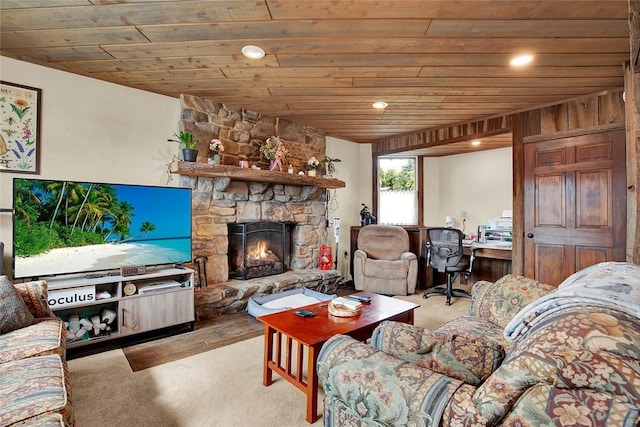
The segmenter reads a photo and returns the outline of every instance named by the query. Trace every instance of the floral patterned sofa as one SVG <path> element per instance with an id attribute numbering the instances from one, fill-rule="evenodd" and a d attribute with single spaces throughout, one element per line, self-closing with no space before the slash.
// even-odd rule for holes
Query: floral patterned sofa
<path id="1" fill-rule="evenodd" d="M 52 314 L 47 302 L 47 286 L 45 281 L 40 281 L 12 284 L 6 276 L 0 276 L 0 426 L 74 426 L 74 420 L 71 408 L 69 378 L 65 356 L 66 344 L 66 332 L 63 322 Z"/>
<path id="2" fill-rule="evenodd" d="M 434 331 L 395 322 L 384 322 L 374 332 L 368 345 L 341 335 L 335 336 L 323 346 L 318 359 L 318 375 L 325 392 L 324 408 L 325 426 L 524 426 L 638 426 L 640 419 L 640 266 L 628 263 L 602 263 L 577 272 L 555 289 L 526 278 L 509 275 L 494 283 L 478 282 L 473 286 L 470 314 L 452 321 Z"/>

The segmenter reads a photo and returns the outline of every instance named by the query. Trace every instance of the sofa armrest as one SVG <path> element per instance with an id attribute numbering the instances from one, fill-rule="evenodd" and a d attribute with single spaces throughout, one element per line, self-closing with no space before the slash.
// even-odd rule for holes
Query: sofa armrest
<path id="1" fill-rule="evenodd" d="M 407 268 L 407 294 L 410 295 L 414 293 L 417 284 L 418 268 L 418 260 L 416 254 L 409 252 L 404 252 L 401 256 L 400 260 L 403 260 Z"/>
<path id="2" fill-rule="evenodd" d="M 417 260 L 417 255 L 411 252 L 403 252 L 400 257 L 400 259 L 409 262 L 415 260 Z"/>
<path id="3" fill-rule="evenodd" d="M 356 249 L 356 251 L 354 251 L 354 258 L 356 257 L 364 260 L 367 259 L 368 256 L 367 256 L 366 252 L 360 249 Z"/>
<path id="4" fill-rule="evenodd" d="M 423 425 L 426 418 L 431 420 L 430 425 L 438 425 L 448 401 L 462 383 L 457 380 L 445 376 L 377 350 L 348 336 L 336 335 L 327 341 L 320 351 L 317 363 L 319 380 L 325 390 L 325 404 L 337 405 L 351 416 L 363 420 L 365 425 Z"/>
<path id="5" fill-rule="evenodd" d="M 354 285 L 356 290 L 364 290 L 364 285 L 363 287 L 365 277 L 364 274 L 364 266 L 366 262 L 367 258 L 367 254 L 362 250 L 358 249 L 354 251 L 353 260 L 353 273 Z"/>

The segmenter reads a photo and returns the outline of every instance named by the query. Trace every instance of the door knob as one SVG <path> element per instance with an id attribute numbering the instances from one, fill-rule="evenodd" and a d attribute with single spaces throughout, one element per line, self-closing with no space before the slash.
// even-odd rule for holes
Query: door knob
<path id="1" fill-rule="evenodd" d="M 529 238 L 533 238 L 534 236 L 534 234 L 532 233 L 528 233 L 527 236 Z"/>

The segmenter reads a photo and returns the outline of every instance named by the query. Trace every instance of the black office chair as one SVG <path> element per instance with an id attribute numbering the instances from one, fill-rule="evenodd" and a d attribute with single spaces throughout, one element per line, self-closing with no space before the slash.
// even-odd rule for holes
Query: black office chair
<path id="1" fill-rule="evenodd" d="M 451 305 L 451 296 L 462 297 L 472 297 L 467 292 L 461 289 L 453 289 L 453 281 L 458 274 L 464 274 L 467 278 L 472 270 L 475 253 L 475 249 L 471 248 L 471 254 L 468 260 L 463 258 L 463 246 L 462 241 L 464 236 L 461 230 L 450 228 L 430 228 L 428 231 L 428 255 L 427 262 L 428 266 L 439 272 L 447 274 L 447 280 L 446 287 L 438 287 L 426 290 L 423 295 L 423 299 L 432 294 L 442 294 L 446 295 L 446 305 Z"/>

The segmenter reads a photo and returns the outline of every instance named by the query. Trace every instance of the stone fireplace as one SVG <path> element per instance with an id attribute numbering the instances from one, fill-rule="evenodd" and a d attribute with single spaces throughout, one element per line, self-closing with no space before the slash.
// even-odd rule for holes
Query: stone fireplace
<path id="1" fill-rule="evenodd" d="M 304 286 L 315 289 L 335 290 L 341 275 L 335 270 L 322 271 L 317 268 L 318 251 L 326 230 L 327 189 L 315 181 L 326 183 L 329 179 L 294 176 L 280 172 L 243 170 L 233 166 L 190 165 L 186 166 L 193 168 L 202 168 L 205 172 L 201 174 L 188 171 L 180 172 L 180 186 L 192 188 L 192 239 L 193 258 L 206 257 L 206 271 L 207 283 L 198 283 L 195 304 L 197 321 L 244 310 L 249 297 L 255 294 L 265 294 Z M 235 235 L 238 225 L 256 224 L 260 222 L 285 224 L 287 239 L 290 243 L 288 266 L 285 270 L 286 256 L 278 254 L 278 249 L 272 251 L 281 260 L 284 273 L 242 280 L 234 277 L 236 273 L 230 267 L 229 256 L 237 259 L 239 255 L 232 252 L 232 241 L 239 237 Z M 285 177 L 285 181 L 298 181 L 294 184 L 250 181 L 245 177 L 234 179 L 224 175 L 233 175 L 237 173 L 256 174 L 258 179 L 268 180 L 275 176 Z M 219 170 L 213 177 L 206 176 L 209 169 Z M 248 241 L 254 239 L 246 239 L 245 246 L 254 246 Z"/>
<path id="2" fill-rule="evenodd" d="M 312 268 L 316 267 L 321 236 L 326 232 L 326 218 L 325 189 L 311 185 L 301 186 L 241 181 L 223 177 L 216 178 L 180 176 L 180 185 L 192 188 L 192 233 L 193 258 L 206 257 L 208 285 L 223 283 L 232 279 L 229 269 L 229 231 L 232 224 L 254 223 L 259 222 L 294 223 L 297 225 L 290 231 L 291 238 L 289 268 L 294 270 Z M 265 172 L 273 175 L 280 172 Z"/>
<path id="3" fill-rule="evenodd" d="M 199 274 L 195 297 L 196 319 L 201 320 L 244 310 L 249 297 L 257 293 L 266 294 L 303 286 L 329 291 L 336 286 L 341 277 L 336 270 L 322 271 L 316 268 L 319 248 L 326 233 L 327 189 L 344 187 L 344 182 L 331 179 L 298 176 L 297 172 L 305 169 L 306 160 L 311 157 L 324 158 L 326 143 L 324 133 L 282 118 L 268 116 L 208 99 L 183 94 L 180 99 L 182 108 L 179 129 L 192 132 L 195 138 L 205 143 L 198 144 L 199 153 L 196 163 L 176 162 L 174 173 L 179 174 L 179 186 L 192 188 L 192 254 L 194 259 L 204 260 L 206 274 Z M 248 224 L 258 222 L 296 224 L 289 232 L 289 256 L 277 254 L 275 249 L 271 254 L 281 258 L 283 273 L 253 278 L 253 270 L 245 280 L 239 280 L 236 267 L 230 268 L 229 256 L 231 252 L 230 239 L 234 240 L 235 224 Z M 268 162 L 261 155 L 259 148 L 268 138 L 278 134 L 290 152 L 285 162 L 294 169 L 294 174 L 265 170 Z M 220 139 L 224 146 L 221 165 L 207 165 L 208 142 L 214 138 Z M 239 168 L 240 161 L 262 169 Z"/>
<path id="4" fill-rule="evenodd" d="M 228 233 L 229 248 L 228 252 L 229 268 L 229 278 L 245 280 L 250 279 L 284 273 L 289 270 L 290 247 L 291 231 L 296 225 L 292 223 L 262 222 L 256 222 L 229 224 Z"/>

